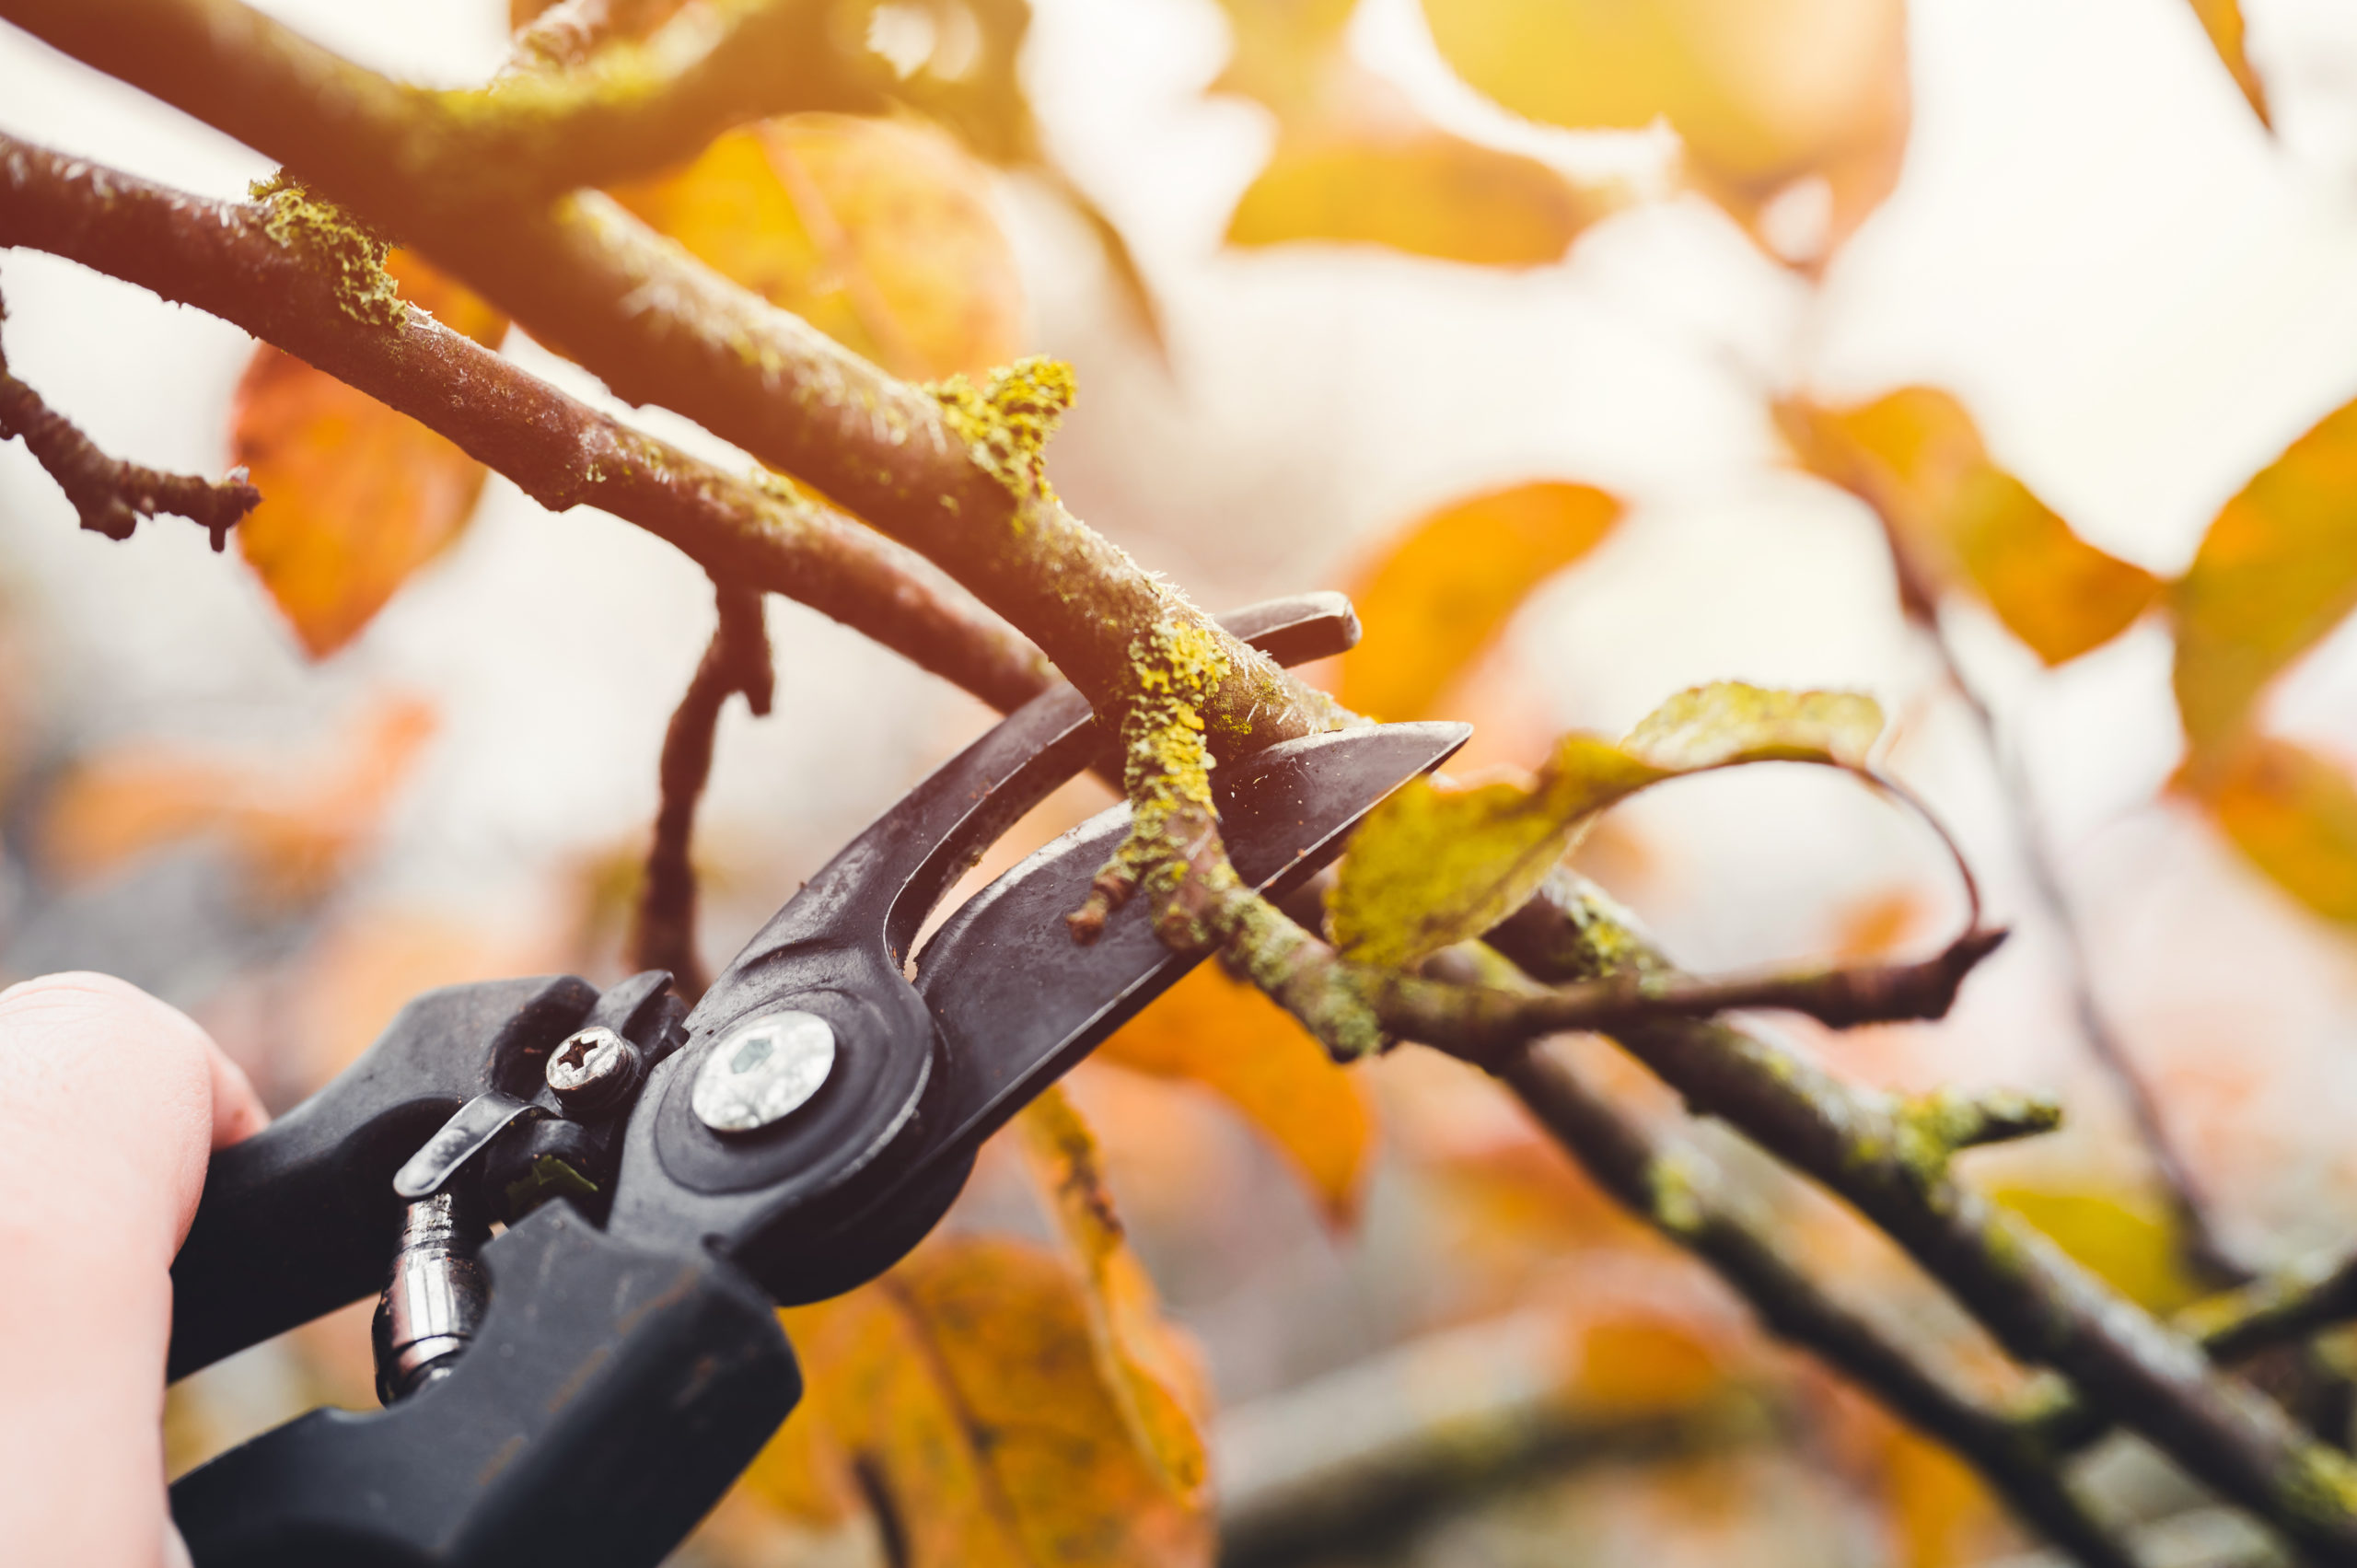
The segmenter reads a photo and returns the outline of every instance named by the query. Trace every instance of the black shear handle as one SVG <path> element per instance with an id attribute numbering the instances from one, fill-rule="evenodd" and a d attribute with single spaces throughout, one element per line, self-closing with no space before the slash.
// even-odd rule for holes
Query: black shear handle
<path id="1" fill-rule="evenodd" d="M 768 1296 L 739 1272 L 697 1247 L 658 1252 L 610 1238 L 562 1200 L 545 1204 L 484 1249 L 493 1303 L 475 1343 L 448 1376 L 380 1413 L 319 1410 L 226 1454 L 172 1486 L 171 1511 L 199 1568 L 642 1568 L 659 1560 L 714 1503 L 800 1399 L 801 1377 Z"/>
<path id="2" fill-rule="evenodd" d="M 173 1264 L 174 1314 L 166 1376 L 170 1381 L 383 1287 L 402 1208 L 389 1175 L 469 1097 L 492 1087 L 495 1065 L 543 1051 L 573 1029 L 598 1000 L 598 992 L 580 979 L 562 977 L 502 981 L 427 992 L 410 1002 L 366 1054 L 328 1086 L 255 1136 L 214 1156 L 192 1228 Z"/>

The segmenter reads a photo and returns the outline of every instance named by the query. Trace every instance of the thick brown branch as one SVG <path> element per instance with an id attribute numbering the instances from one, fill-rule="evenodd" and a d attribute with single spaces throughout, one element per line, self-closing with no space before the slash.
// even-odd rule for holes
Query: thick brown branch
<path id="1" fill-rule="evenodd" d="M 454 272 L 543 341 L 561 346 L 627 399 L 672 407 L 929 556 L 1035 640 L 1109 721 L 1120 719 L 1139 690 L 1131 645 L 1139 629 L 1163 626 L 1220 645 L 1226 668 L 1204 709 L 1214 749 L 1232 750 L 1331 728 L 1340 719 L 1330 703 L 1241 644 L 1064 510 L 1036 475 L 1036 444 L 1045 426 L 1018 419 L 1019 386 L 998 397 L 904 384 L 702 266 L 602 196 L 575 195 L 544 210 L 457 208 L 400 156 L 412 129 L 390 85 L 230 0 L 0 0 L 0 16 L 284 161 L 316 187 Z"/>
<path id="2" fill-rule="evenodd" d="M 1717 1022 L 1656 1018 L 1616 1029 L 1615 1037 L 1703 1114 L 1717 1116 L 1842 1196 L 1894 1238 L 2023 1362 L 2061 1371 L 2091 1402 L 2141 1433 L 2197 1477 L 2276 1526 L 2320 1562 L 2357 1562 L 2357 1474 L 2344 1456 L 2311 1440 L 2257 1392 L 2218 1373 L 2197 1347 L 2096 1281 L 2036 1231 L 1954 1179 L 1945 1162 L 1913 1158 L 1899 1115 L 1885 1098 L 1857 1092 L 1797 1053 Z M 1552 981 L 1575 981 L 1667 964 L 1624 914 L 1582 880 L 1563 875 L 1538 900 L 1492 932 L 1490 941 L 1527 971 Z"/>
<path id="3" fill-rule="evenodd" d="M 509 75 L 485 89 L 442 90 L 396 84 L 229 0 L 178 0 L 165 6 L 136 0 L 23 0 L 6 15 L 71 54 L 109 56 L 108 69 L 134 81 L 152 72 L 178 77 L 190 112 L 272 152 L 309 182 L 343 189 L 367 171 L 389 169 L 447 214 L 547 197 L 566 190 L 648 175 L 684 160 L 729 126 L 792 109 L 842 106 L 873 98 L 872 84 L 842 79 L 847 64 L 826 32 L 830 8 L 815 0 L 718 0 L 685 8 L 643 41 L 614 43 L 571 71 Z M 366 160 L 351 156 L 358 138 L 375 143 Z M 877 81 L 889 78 L 882 60 L 873 62 Z"/>
<path id="4" fill-rule="evenodd" d="M 259 503 L 261 495 L 239 470 L 220 482 L 162 471 L 109 457 L 69 420 L 48 406 L 34 389 L 8 372 L 5 354 L 0 354 L 0 439 L 19 438 L 74 505 L 82 528 L 118 540 L 130 539 L 141 518 L 167 513 L 186 517 L 208 530 L 215 552 L 224 550 L 228 530 Z"/>
<path id="5" fill-rule="evenodd" d="M 189 196 L 0 136 L 0 243 L 46 250 L 228 319 L 441 432 L 553 511 L 583 504 L 612 512 L 678 546 L 723 583 L 802 600 L 1005 710 L 1022 703 L 1054 678 L 1037 649 L 921 560 L 791 486 L 749 483 L 597 412 L 413 308 L 390 328 L 356 320 L 340 308 L 332 283 L 269 234 L 262 210 Z"/>
<path id="6" fill-rule="evenodd" d="M 716 589 L 718 622 L 712 640 L 668 726 L 659 763 L 660 798 L 631 945 L 633 968 L 669 970 L 677 990 L 692 1004 L 708 985 L 696 941 L 697 881 L 690 853 L 697 807 L 709 777 L 718 715 L 728 695 L 741 693 L 754 714 L 766 716 L 772 701 L 773 673 L 760 596 L 725 587 Z"/>
<path id="7" fill-rule="evenodd" d="M 2055 1463 L 2017 1423 L 1954 1392 L 1882 1330 L 1829 1296 L 1783 1253 L 1709 1157 L 1690 1144 L 1647 1129 L 1593 1090 L 1568 1063 L 1540 1046 L 1507 1054 L 1494 1069 L 1550 1132 L 1617 1199 L 1675 1242 L 1697 1255 L 1747 1302 L 1772 1333 L 1817 1355 L 1862 1387 L 1895 1414 L 1971 1464 L 2020 1518 L 2083 1564 L 2132 1568 L 2135 1557 L 2095 1519 L 2063 1481 Z"/>

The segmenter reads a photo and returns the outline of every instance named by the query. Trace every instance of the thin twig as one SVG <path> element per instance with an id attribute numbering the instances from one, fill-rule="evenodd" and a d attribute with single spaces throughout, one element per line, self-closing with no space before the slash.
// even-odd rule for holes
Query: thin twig
<path id="1" fill-rule="evenodd" d="M 2252 1270 L 2223 1243 L 2212 1218 L 2208 1197 L 2170 1128 L 2156 1093 L 2106 1014 L 2094 990 L 2092 967 L 2083 926 L 2064 888 L 2038 805 L 2017 748 L 2005 744 L 1991 708 L 1965 675 L 1953 645 L 1934 611 L 1911 616 L 1932 644 L 1949 683 L 1969 709 L 2009 810 L 2034 894 L 2048 912 L 2061 938 L 2065 974 L 2081 1038 L 2126 1109 L 2170 1211 L 2180 1249 L 2194 1274 L 2216 1288 L 2244 1283 L 2253 1277 Z"/>
<path id="2" fill-rule="evenodd" d="M 140 519 L 165 513 L 184 517 L 206 529 L 215 553 L 225 549 L 227 532 L 260 502 L 261 495 L 239 469 L 220 482 L 168 472 L 109 457 L 66 417 L 51 408 L 33 389 L 10 373 L 4 352 L 0 352 L 0 439 L 19 438 L 75 507 L 82 528 L 120 541 L 131 538 Z"/>
<path id="3" fill-rule="evenodd" d="M 692 1004 L 709 984 L 696 943 L 697 878 L 690 857 L 695 814 L 710 773 L 717 719 L 727 697 L 741 692 L 754 715 L 766 715 L 772 706 L 773 673 L 760 596 L 739 589 L 716 587 L 718 621 L 714 634 L 668 726 L 659 764 L 660 799 L 631 944 L 633 968 L 669 970 L 675 988 Z"/>

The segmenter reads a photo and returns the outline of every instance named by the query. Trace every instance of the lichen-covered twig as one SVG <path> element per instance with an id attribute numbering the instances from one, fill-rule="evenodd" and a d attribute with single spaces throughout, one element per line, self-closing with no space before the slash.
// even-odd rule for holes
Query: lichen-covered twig
<path id="1" fill-rule="evenodd" d="M 1853 1089 L 1798 1053 L 1719 1022 L 1655 1017 L 1616 1029 L 1613 1036 L 1680 1094 L 1694 1111 L 1724 1119 L 1771 1153 L 1835 1191 L 1902 1246 L 2020 1361 L 2062 1373 L 2086 1400 L 2142 1434 L 2195 1476 L 2274 1526 L 2320 1562 L 2357 1562 L 2357 1471 L 2345 1456 L 2311 1439 L 2258 1393 L 2217 1371 L 2199 1348 L 2090 1276 L 2038 1233 L 1955 1179 L 1945 1157 L 1926 1159 L 1888 1098 Z M 1623 912 L 1582 879 L 1563 874 L 1541 896 L 1491 933 L 1490 941 L 1530 974 L 1568 981 L 1667 965 Z"/>
<path id="2" fill-rule="evenodd" d="M 2235 1289 L 2198 1302 L 2178 1313 L 2174 1320 L 2180 1330 L 2198 1339 L 2215 1360 L 2235 1361 L 2357 1317 L 2357 1252 L 2344 1248 L 2318 1252 Z"/>
<path id="3" fill-rule="evenodd" d="M 1771 1331 L 1814 1354 L 1860 1385 L 1892 1412 L 1972 1465 L 2023 1521 L 2088 1568 L 2133 1568 L 2135 1557 L 2075 1496 L 2031 1428 L 1956 1393 L 1880 1329 L 1831 1298 L 1782 1252 L 1707 1156 L 1690 1143 L 1649 1130 L 1588 1086 L 1572 1066 L 1540 1045 L 1505 1055 L 1493 1069 L 1549 1132 L 1619 1201 L 1709 1266 L 1747 1302 Z"/>
<path id="4" fill-rule="evenodd" d="M 923 562 L 791 485 L 741 480 L 599 412 L 412 308 L 389 327 L 358 320 L 341 305 L 338 282 L 271 235 L 267 210 L 192 197 L 0 135 L 0 243 L 45 250 L 223 318 L 376 397 L 448 437 L 553 511 L 589 505 L 625 518 L 679 547 L 720 581 L 800 599 L 1004 710 L 1018 705 L 1051 682 L 1055 673 L 1036 647 Z"/>
<path id="5" fill-rule="evenodd" d="M 692 1003 L 708 984 L 696 942 L 697 882 L 690 855 L 696 810 L 710 773 L 717 719 L 728 696 L 742 693 L 751 713 L 765 716 L 772 703 L 773 672 L 760 595 L 731 587 L 715 587 L 718 619 L 714 634 L 667 728 L 659 763 L 659 803 L 631 942 L 633 968 L 668 970 L 677 989 Z"/>
<path id="6" fill-rule="evenodd" d="M 259 503 L 261 495 L 239 470 L 219 482 L 158 470 L 110 457 L 67 418 L 48 406 L 33 389 L 9 372 L 5 354 L 0 352 L 0 439 L 19 438 L 74 505 L 82 528 L 118 540 L 130 539 L 141 518 L 163 513 L 184 517 L 208 530 L 215 552 L 224 550 L 228 530 Z"/>

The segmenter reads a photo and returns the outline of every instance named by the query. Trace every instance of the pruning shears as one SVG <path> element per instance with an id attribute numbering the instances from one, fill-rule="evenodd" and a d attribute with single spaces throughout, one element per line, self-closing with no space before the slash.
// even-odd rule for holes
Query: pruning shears
<path id="1" fill-rule="evenodd" d="M 574 976 L 489 981 L 420 994 L 352 1067 L 258 1136 L 216 1155 L 174 1274 L 172 1379 L 372 1293 L 380 1411 L 314 1411 L 222 1455 L 171 1487 L 171 1511 L 200 1568 L 293 1564 L 640 1566 L 658 1562 L 715 1502 L 797 1403 L 802 1379 L 773 1308 L 834 1296 L 886 1270 L 932 1230 L 967 1181 L 979 1144 L 1197 961 L 1163 946 L 1134 902 L 1080 947 L 1064 923 L 1127 830 L 1126 806 L 1105 812 L 1040 849 L 953 912 L 909 962 L 920 929 L 949 889 L 1016 819 L 1108 748 L 1082 695 L 1060 685 L 1015 712 L 902 797 L 802 887 L 689 1009 L 658 970 L 599 990 Z M 1285 742 L 1214 771 L 1223 836 L 1244 880 L 1278 898 L 1329 863 L 1369 808 L 1463 744 L 1466 726 L 1423 723 L 1359 728 Z M 1330 593 L 1261 605 L 1222 618 L 1225 627 L 1286 664 L 1341 652 L 1357 639 L 1349 602 Z"/>

